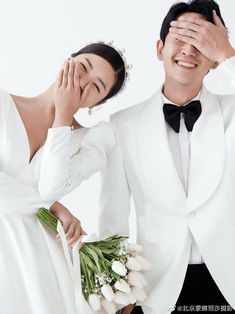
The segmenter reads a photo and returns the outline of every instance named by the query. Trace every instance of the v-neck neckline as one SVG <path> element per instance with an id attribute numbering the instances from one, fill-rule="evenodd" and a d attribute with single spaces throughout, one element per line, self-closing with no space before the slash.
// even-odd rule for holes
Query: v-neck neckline
<path id="1" fill-rule="evenodd" d="M 27 132 L 26 127 L 23 121 L 19 111 L 15 102 L 11 94 L 9 92 L 8 95 L 12 104 L 13 104 L 14 109 L 19 121 L 24 134 L 25 142 L 26 140 L 26 145 L 28 149 L 27 156 L 27 162 L 28 166 L 30 166 L 40 151 L 44 148 L 45 144 L 38 149 L 31 157 L 31 152 L 30 145 L 29 136 Z"/>

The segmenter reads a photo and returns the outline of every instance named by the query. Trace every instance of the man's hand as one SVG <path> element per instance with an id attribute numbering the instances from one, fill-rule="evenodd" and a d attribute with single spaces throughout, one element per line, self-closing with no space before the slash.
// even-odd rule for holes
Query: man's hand
<path id="1" fill-rule="evenodd" d="M 174 34 L 176 39 L 185 42 L 194 46 L 200 52 L 209 59 L 214 62 L 222 63 L 224 61 L 228 58 L 235 56 L 235 49 L 232 47 L 228 37 L 228 33 L 226 28 L 224 26 L 214 10 L 213 9 L 214 24 L 199 18 L 193 18 L 181 16 L 177 21 L 172 21 L 171 24 L 170 33 Z"/>
<path id="2" fill-rule="evenodd" d="M 84 230 L 82 229 L 80 221 L 74 216 L 72 214 L 68 209 L 58 202 L 56 202 L 51 206 L 50 210 L 61 222 L 69 245 L 71 246 L 73 244 L 77 242 L 81 235 L 85 234 Z M 57 235 L 56 239 L 60 239 L 59 235 Z"/>

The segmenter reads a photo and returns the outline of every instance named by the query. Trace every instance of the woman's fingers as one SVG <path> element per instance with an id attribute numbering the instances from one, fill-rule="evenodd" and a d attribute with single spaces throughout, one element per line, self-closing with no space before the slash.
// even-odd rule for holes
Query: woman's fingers
<path id="1" fill-rule="evenodd" d="M 63 78 L 63 74 L 64 70 L 62 67 L 59 72 L 57 77 L 56 84 L 58 88 L 61 87 Z"/>
<path id="2" fill-rule="evenodd" d="M 69 62 L 67 59 L 64 64 L 63 71 L 62 84 L 61 84 L 63 88 L 66 88 L 68 84 L 68 80 L 69 66 Z"/>
<path id="3" fill-rule="evenodd" d="M 72 58 L 69 62 L 68 80 L 68 87 L 73 88 L 74 88 L 74 79 L 75 65 L 73 60 Z"/>
<path id="4" fill-rule="evenodd" d="M 76 227 L 76 223 L 71 223 L 65 235 L 68 241 L 71 237 L 72 237 L 75 231 Z"/>

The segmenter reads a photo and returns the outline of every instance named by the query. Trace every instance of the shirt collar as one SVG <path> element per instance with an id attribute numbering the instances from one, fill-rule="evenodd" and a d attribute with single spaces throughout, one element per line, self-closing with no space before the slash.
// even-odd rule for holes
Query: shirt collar
<path id="1" fill-rule="evenodd" d="M 162 98 L 163 104 L 166 103 L 172 104 L 178 106 L 180 106 L 176 104 L 169 100 L 163 93 L 164 92 L 161 92 L 161 96 Z M 186 105 L 190 102 L 195 100 L 199 100 L 199 99 L 201 95 L 201 89 L 198 94 L 195 96 L 197 97 L 195 97 L 187 103 L 184 105 Z"/>

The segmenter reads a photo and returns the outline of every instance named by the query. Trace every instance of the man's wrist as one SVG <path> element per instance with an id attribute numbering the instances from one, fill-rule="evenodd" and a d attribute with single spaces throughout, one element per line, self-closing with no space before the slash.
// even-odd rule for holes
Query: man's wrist
<path id="1" fill-rule="evenodd" d="M 225 52 L 218 61 L 220 64 L 229 59 L 235 56 L 235 50 L 231 45 L 230 49 L 229 49 L 226 51 Z"/>

